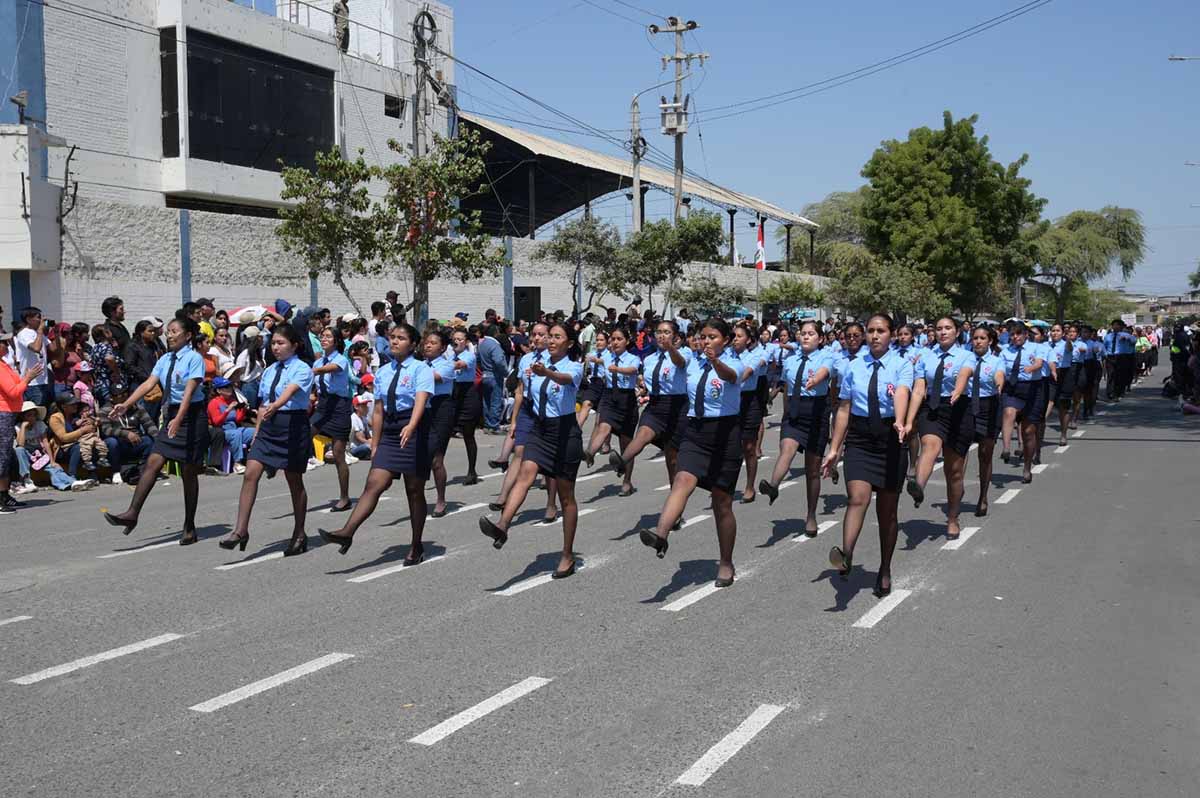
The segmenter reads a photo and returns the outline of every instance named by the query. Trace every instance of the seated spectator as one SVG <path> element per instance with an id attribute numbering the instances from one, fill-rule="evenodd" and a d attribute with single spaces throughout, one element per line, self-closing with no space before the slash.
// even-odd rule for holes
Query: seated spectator
<path id="1" fill-rule="evenodd" d="M 109 450 L 105 441 L 100 437 L 98 418 L 92 409 L 81 403 L 77 423 L 79 429 L 84 430 L 82 435 L 78 438 L 76 444 L 79 454 L 79 463 L 85 470 L 94 474 L 103 463 L 109 463 Z"/>
<path id="2" fill-rule="evenodd" d="M 72 490 L 85 489 L 98 483 L 94 480 L 78 480 L 78 472 L 81 460 L 79 440 L 90 433 L 94 435 L 96 431 L 93 423 L 81 420 L 80 413 L 82 406 L 73 393 L 59 393 L 56 399 L 57 409 L 50 415 L 47 423 L 50 429 L 51 456 L 54 462 L 65 467 L 66 472 L 73 479 Z M 85 487 L 76 487 L 77 482 L 86 482 L 91 484 Z"/>
<path id="3" fill-rule="evenodd" d="M 216 394 L 207 405 L 208 420 L 211 425 L 222 430 L 234 464 L 234 473 L 241 474 L 245 472 L 245 459 L 246 451 L 254 437 L 255 428 L 242 425 L 247 419 L 247 406 L 243 398 L 238 397 L 230 380 L 217 376 L 212 382 Z"/>
<path id="4" fill-rule="evenodd" d="M 351 418 L 351 437 L 349 451 L 350 455 L 360 460 L 368 459 L 371 455 L 371 425 L 370 412 L 372 404 L 370 397 L 365 394 L 354 397 L 353 402 L 354 413 Z"/>
<path id="5" fill-rule="evenodd" d="M 257 326 L 248 326 L 241 331 L 242 345 L 235 361 L 235 366 L 249 409 L 258 409 L 259 382 L 266 366 L 260 330 Z"/>
<path id="6" fill-rule="evenodd" d="M 43 471 L 48 474 L 52 487 L 61 491 L 90 489 L 95 483 L 89 480 L 73 480 L 51 457 L 52 445 L 48 428 L 44 420 L 46 416 L 45 409 L 27 401 L 23 407 L 20 421 L 16 428 L 16 457 L 22 482 L 13 488 L 12 492 L 18 494 L 37 492 L 32 476 L 35 471 Z"/>
<path id="7" fill-rule="evenodd" d="M 89 362 L 83 361 L 76 369 L 75 381 L 72 386 L 72 391 L 77 400 L 94 414 L 97 408 L 96 396 L 94 392 L 95 382 L 95 370 Z"/>
<path id="8" fill-rule="evenodd" d="M 110 402 L 99 410 L 100 429 L 109 453 L 109 462 L 113 470 L 113 482 L 118 485 L 123 482 L 135 483 L 140 476 L 141 466 L 149 455 L 159 428 L 144 407 L 134 406 L 123 414 L 112 416 L 113 408 L 128 397 L 128 389 L 122 384 L 116 383 L 111 386 Z"/>

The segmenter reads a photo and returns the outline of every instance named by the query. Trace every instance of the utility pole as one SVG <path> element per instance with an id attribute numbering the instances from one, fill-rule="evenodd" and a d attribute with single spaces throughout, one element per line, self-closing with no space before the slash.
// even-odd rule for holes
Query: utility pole
<path id="1" fill-rule="evenodd" d="M 674 63 L 675 70 L 673 102 L 668 103 L 664 96 L 660 105 L 661 113 L 661 132 L 665 135 L 673 136 L 675 141 L 673 221 L 677 225 L 681 214 L 683 190 L 682 186 L 684 169 L 683 156 L 683 136 L 687 133 L 688 124 L 687 115 L 690 96 L 685 96 L 683 89 L 684 65 L 690 66 L 692 59 L 698 59 L 701 65 L 710 56 L 706 53 L 689 53 L 684 50 L 684 34 L 700 27 L 695 21 L 681 22 L 677 16 L 666 17 L 668 28 L 650 24 L 648 29 L 651 34 L 674 33 L 675 46 L 674 55 L 661 57 L 664 71 L 670 63 Z"/>
<path id="2" fill-rule="evenodd" d="M 420 158 L 427 150 L 424 133 L 426 126 L 426 85 L 430 80 L 429 54 L 435 51 L 438 31 L 436 21 L 428 10 L 423 9 L 416 14 L 412 23 L 413 50 L 415 73 L 415 83 L 412 101 L 412 158 Z M 414 280 L 413 305 L 415 309 L 414 321 L 419 330 L 429 318 L 429 285 L 427 280 L 419 276 L 419 264 L 411 264 Z"/>

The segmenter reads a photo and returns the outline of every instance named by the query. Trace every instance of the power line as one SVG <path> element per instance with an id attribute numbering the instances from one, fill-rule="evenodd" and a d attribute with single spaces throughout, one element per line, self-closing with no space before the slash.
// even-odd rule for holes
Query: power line
<path id="1" fill-rule="evenodd" d="M 616 3 L 630 9 L 657 19 L 666 19 L 668 15 L 656 13 L 632 4 L 623 0 L 612 0 Z"/>
<path id="2" fill-rule="evenodd" d="M 585 4 L 602 12 L 639 26 L 644 27 L 643 23 L 639 21 L 590 0 L 582 0 Z"/>

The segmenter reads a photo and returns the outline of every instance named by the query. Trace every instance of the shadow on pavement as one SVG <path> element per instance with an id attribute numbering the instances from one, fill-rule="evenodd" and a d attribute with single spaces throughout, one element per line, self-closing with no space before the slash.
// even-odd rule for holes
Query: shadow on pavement
<path id="1" fill-rule="evenodd" d="M 842 612 L 847 610 L 850 602 L 861 590 L 874 588 L 874 579 L 860 566 L 853 566 L 847 579 L 843 580 L 836 569 L 828 568 L 815 578 L 812 583 L 828 580 L 835 591 L 835 606 L 825 608 L 825 612 Z"/>
<path id="2" fill-rule="evenodd" d="M 497 593 L 504 590 L 518 583 L 535 576 L 555 570 L 562 555 L 561 551 L 541 553 L 519 573 L 500 585 L 489 589 L 485 592 Z M 584 562 L 584 557 L 576 551 L 577 567 Z"/>
<path id="3" fill-rule="evenodd" d="M 340 575 L 351 574 L 359 571 L 400 561 L 406 557 L 412 546 L 398 544 L 390 546 L 381 552 L 375 559 L 355 565 L 346 569 L 327 571 L 328 575 Z M 445 554 L 446 548 L 434 542 L 424 541 L 425 558 L 428 559 Z"/>
<path id="4" fill-rule="evenodd" d="M 716 579 L 718 564 L 715 560 L 705 560 L 688 560 L 680 561 L 669 583 L 660 588 L 652 597 L 639 601 L 643 604 L 654 604 L 664 602 L 667 597 L 685 588 Z"/>

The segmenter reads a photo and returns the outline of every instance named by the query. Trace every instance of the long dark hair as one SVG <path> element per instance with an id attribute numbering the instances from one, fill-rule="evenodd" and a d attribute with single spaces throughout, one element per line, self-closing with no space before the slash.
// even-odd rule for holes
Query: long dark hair
<path id="1" fill-rule="evenodd" d="M 245 351 L 249 353 L 247 358 L 248 362 L 248 369 L 252 369 L 265 364 L 262 342 L 258 336 L 248 338 L 244 338 L 239 342 L 238 353 Z M 239 337 L 241 337 L 241 330 L 239 327 Z"/>
<path id="2" fill-rule="evenodd" d="M 998 335 L 994 328 L 988 325 L 981 324 L 973 328 L 972 333 L 972 339 L 975 332 L 982 330 L 986 333 L 989 339 L 989 350 L 995 355 L 999 355 L 1001 350 L 998 341 Z"/>

